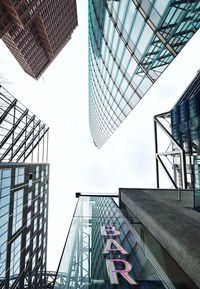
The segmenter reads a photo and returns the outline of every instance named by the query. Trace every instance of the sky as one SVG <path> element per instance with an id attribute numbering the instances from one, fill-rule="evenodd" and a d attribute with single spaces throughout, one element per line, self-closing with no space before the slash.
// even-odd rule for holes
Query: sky
<path id="1" fill-rule="evenodd" d="M 87 50 L 88 46 L 87 23 L 87 1 L 77 0 L 78 16 L 78 26 L 74 32 L 72 38 L 39 80 L 34 80 L 24 72 L 2 41 L 0 41 L 0 74 L 3 79 L 3 86 L 44 122 L 50 127 L 49 138 L 49 156 L 50 170 L 48 248 L 48 261 L 47 270 L 56 271 L 72 217 L 76 203 L 75 192 L 87 192 L 118 193 L 118 187 L 147 188 L 156 188 L 154 145 L 153 116 L 163 112 L 169 111 L 193 78 L 200 67 L 199 54 L 200 30 L 195 35 L 144 97 L 103 147 L 99 151 L 94 145 L 89 131 L 88 114 L 88 61 Z M 169 186 L 164 176 L 163 176 L 163 187 Z"/>

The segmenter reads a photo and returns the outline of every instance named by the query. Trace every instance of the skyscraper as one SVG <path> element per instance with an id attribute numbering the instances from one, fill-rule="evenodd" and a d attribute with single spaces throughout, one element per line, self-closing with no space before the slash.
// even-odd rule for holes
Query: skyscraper
<path id="1" fill-rule="evenodd" d="M 54 289 L 68 288 L 103 289 L 117 288 L 122 289 L 135 288 L 171 288 L 175 289 L 179 288 L 198 289 L 174 260 L 143 225 L 134 213 L 124 204 L 118 199 L 117 195 L 112 197 L 108 195 L 82 195 L 78 194 L 79 198 L 65 245 L 63 250 L 54 285 Z M 119 201 L 121 207 L 118 206 Z"/>
<path id="2" fill-rule="evenodd" d="M 70 39 L 73 32 L 77 25 L 77 15 L 76 0 L 64 0 L 54 1 L 50 0 L 32 1 L 25 1 L 21 0 L 17 1 L 9 0 L 2 0 L 0 4 L 0 36 L 11 52 L 22 67 L 24 71 L 36 79 L 38 79 Z"/>
<path id="3" fill-rule="evenodd" d="M 1 85 L 0 90 L 0 233 L 0 288 L 43 288 L 46 281 L 46 264 L 47 242 L 48 193 L 49 187 L 49 166 L 46 162 L 48 161 L 48 126 L 39 119 L 4 88 Z M 37 162 L 33 164 L 33 159 Z"/>
<path id="4" fill-rule="evenodd" d="M 139 1 L 135 0 L 121 1 L 107 1 L 89 0 L 89 107 L 89 122 L 92 137 L 95 145 L 99 148 L 105 143 L 145 94 L 197 30 L 200 25 L 199 11 L 200 5 L 199 1 L 164 1 L 160 0 L 152 1 Z"/>
<path id="5" fill-rule="evenodd" d="M 0 240 L 0 288 L 43 288 L 46 281 L 47 236 L 48 200 L 49 168 L 47 164 L 12 164 L 0 164 L 0 182 L 1 186 L 0 191 L 0 229 L 1 233 Z"/>

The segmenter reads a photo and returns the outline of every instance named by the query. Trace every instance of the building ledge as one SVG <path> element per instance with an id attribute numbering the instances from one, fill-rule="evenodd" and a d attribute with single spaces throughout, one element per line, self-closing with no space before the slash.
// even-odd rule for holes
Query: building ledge
<path id="1" fill-rule="evenodd" d="M 120 189 L 120 194 L 121 200 L 137 217 L 169 253 L 199 288 L 200 286 L 200 252 L 199 248 L 200 238 L 200 213 L 193 210 L 193 192 L 188 190 L 182 190 L 182 200 L 178 202 L 178 194 L 177 190 L 161 189 Z"/>

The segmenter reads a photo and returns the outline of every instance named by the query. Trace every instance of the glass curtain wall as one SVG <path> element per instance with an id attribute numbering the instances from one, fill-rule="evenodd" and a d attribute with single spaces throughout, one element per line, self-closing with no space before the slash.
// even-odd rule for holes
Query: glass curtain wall
<path id="1" fill-rule="evenodd" d="M 79 199 L 68 236 L 57 272 L 57 276 L 55 280 L 54 289 L 84 288 L 85 289 L 108 289 L 113 288 L 126 289 L 134 287 L 142 289 L 153 288 L 188 289 L 196 288 L 189 280 L 174 261 L 145 228 L 133 214 L 125 217 L 115 202 L 111 197 L 85 197 L 81 196 Z"/>
<path id="2" fill-rule="evenodd" d="M 89 0 L 88 24 L 89 44 L 89 121 L 91 133 L 95 145 L 99 148 L 103 145 L 136 105 L 140 101 L 151 86 L 158 78 L 197 30 L 200 26 L 199 1 L 141 0 L 127 0 L 123 1 L 111 0 L 109 1 Z"/>
<path id="3" fill-rule="evenodd" d="M 188 189 L 194 189 L 194 209 L 200 211 L 200 168 L 199 170 L 200 161 L 199 163 L 200 157 L 200 76 L 199 71 L 194 79 L 187 88 L 183 94 L 171 110 L 170 112 L 171 120 L 171 132 L 173 137 L 182 148 L 184 149 L 185 155 L 186 168 L 187 186 Z M 180 174 L 181 169 L 180 156 L 174 157 L 175 178 L 177 186 L 181 188 L 182 186 L 182 178 Z"/>
<path id="4" fill-rule="evenodd" d="M 8 164 L 1 164 L 0 169 L 0 289 L 19 288 L 43 288 L 46 278 L 47 235 L 48 215 L 48 201 L 49 179 L 49 164 L 22 164 L 10 163 Z"/>

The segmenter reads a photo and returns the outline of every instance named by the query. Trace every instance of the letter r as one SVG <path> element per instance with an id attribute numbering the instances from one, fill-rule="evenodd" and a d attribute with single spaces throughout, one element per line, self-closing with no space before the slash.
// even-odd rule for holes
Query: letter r
<path id="1" fill-rule="evenodd" d="M 131 264 L 124 260 L 120 259 L 107 259 L 106 261 L 107 271 L 110 279 L 110 283 L 113 284 L 119 284 L 118 277 L 117 278 L 117 273 L 120 273 L 129 283 L 133 285 L 137 285 L 137 283 L 130 277 L 128 273 L 132 268 Z M 125 269 L 122 270 L 122 269 L 119 270 L 118 268 L 116 271 L 115 267 L 114 262 L 123 262 L 125 265 Z"/>

